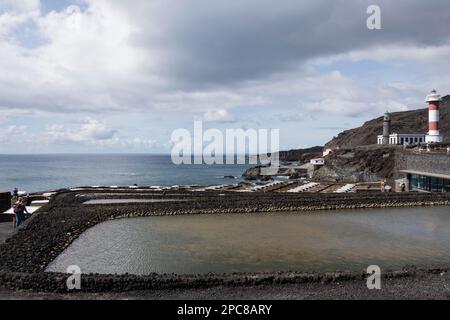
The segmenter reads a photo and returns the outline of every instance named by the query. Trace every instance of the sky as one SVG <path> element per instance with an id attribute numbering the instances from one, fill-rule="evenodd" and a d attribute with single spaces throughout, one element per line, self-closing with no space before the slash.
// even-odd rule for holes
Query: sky
<path id="1" fill-rule="evenodd" d="M 425 97 L 433 88 L 444 94 L 450 94 L 450 4 L 449 0 L 353 0 L 284 0 L 276 1 L 254 0 L 25 0 L 0 0 L 0 153 L 171 153 L 171 133 L 178 128 L 193 130 L 194 120 L 204 120 L 204 128 L 280 129 L 281 149 L 300 148 L 324 144 L 343 130 L 358 126 L 388 110 L 392 112 L 426 107 Z M 367 7 L 374 4 L 381 8 L 381 29 L 367 29 Z"/>

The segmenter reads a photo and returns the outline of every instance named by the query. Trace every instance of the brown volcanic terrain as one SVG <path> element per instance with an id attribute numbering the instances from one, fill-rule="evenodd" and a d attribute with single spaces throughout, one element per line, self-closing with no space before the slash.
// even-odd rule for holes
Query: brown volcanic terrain
<path id="1" fill-rule="evenodd" d="M 383 179 L 387 179 L 391 184 L 396 179 L 400 177 L 400 170 L 404 169 L 403 156 L 407 151 L 400 146 L 387 146 L 375 145 L 370 147 L 362 146 L 350 149 L 341 149 L 334 152 L 325 158 L 327 163 L 315 172 L 313 178 L 318 181 L 353 183 L 362 182 L 374 182 Z"/>
<path id="2" fill-rule="evenodd" d="M 281 161 L 292 161 L 309 162 L 310 160 L 323 154 L 323 147 L 317 146 L 309 148 L 296 150 L 284 151 L 280 151 L 279 156 Z"/>
<path id="3" fill-rule="evenodd" d="M 366 122 L 363 126 L 345 131 L 341 133 L 326 144 L 325 148 L 331 148 L 333 149 L 338 147 L 347 149 L 351 149 L 360 146 L 376 144 L 378 135 L 382 134 L 383 117 L 382 117 Z M 392 133 L 428 133 L 428 109 L 421 109 L 403 112 L 391 113 L 391 123 Z M 441 106 L 441 119 L 440 124 L 441 134 L 444 134 L 444 143 L 450 143 L 450 95 L 443 98 L 444 101 Z"/>

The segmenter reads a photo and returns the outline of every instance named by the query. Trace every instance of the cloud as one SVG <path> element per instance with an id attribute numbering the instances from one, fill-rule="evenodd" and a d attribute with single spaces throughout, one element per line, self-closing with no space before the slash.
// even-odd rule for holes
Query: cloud
<path id="1" fill-rule="evenodd" d="M 194 3 L 183 1 L 159 0 L 150 2 L 139 0 L 140 6 L 128 6 L 120 0 L 114 0 L 114 4 L 118 6 L 147 31 L 134 35 L 134 42 L 146 48 L 157 48 L 165 53 L 163 61 L 158 71 L 167 77 L 189 87 L 215 84 L 234 83 L 258 79 L 280 72 L 285 72 L 304 63 L 313 58 L 331 56 L 378 45 L 383 46 L 397 44 L 419 47 L 432 45 L 437 46 L 448 43 L 449 35 L 442 25 L 450 21 L 449 2 L 438 0 L 424 2 L 419 0 L 377 1 L 382 10 L 383 29 L 376 32 L 369 31 L 366 27 L 366 8 L 374 2 L 364 0 L 350 3 L 345 0 L 330 1 L 322 0 L 307 1 L 285 0 L 274 3 L 257 0 L 249 0 L 244 2 L 199 0 Z M 171 12 L 163 16 L 159 12 Z"/>
<path id="2" fill-rule="evenodd" d="M 27 13 L 32 12 L 39 11 L 41 5 L 39 0 L 0 0 L 0 12 L 3 11 L 10 11 L 16 13 Z"/>
<path id="3" fill-rule="evenodd" d="M 0 128 L 0 142 L 3 143 L 13 144 L 17 143 L 17 141 L 26 137 L 28 127 L 24 125 L 9 125 L 4 128 Z"/>
<path id="4" fill-rule="evenodd" d="M 380 114 L 384 111 L 388 110 L 392 112 L 409 110 L 408 106 L 404 105 L 397 101 L 376 101 L 372 102 L 364 100 L 351 100 L 341 99 L 325 99 L 318 102 L 306 104 L 303 106 L 310 111 L 316 111 L 330 113 L 337 115 L 341 115 L 353 117 L 360 116 L 363 112 L 371 115 L 375 113 Z"/>
<path id="5" fill-rule="evenodd" d="M 277 89 L 278 84 L 272 80 L 279 74 L 289 74 L 292 79 L 303 76 L 305 66 L 311 61 L 336 57 L 380 59 L 400 58 L 416 54 L 426 59 L 440 52 L 441 58 L 448 59 L 449 34 L 441 26 L 450 21 L 450 4 L 445 1 L 378 1 L 382 9 L 383 30 L 373 32 L 366 29 L 366 8 L 371 2 L 366 0 L 350 4 L 346 1 L 302 1 L 286 0 L 275 3 L 250 0 L 244 2 L 199 0 L 195 2 L 160 0 L 152 1 L 134 0 L 132 6 L 120 0 L 86 0 L 81 7 L 71 6 L 61 11 L 41 12 L 39 0 L 18 1 L 1 0 L 3 10 L 0 16 L 4 34 L 0 39 L 0 108 L 31 109 L 52 112 L 123 112 L 132 109 L 142 111 L 150 110 L 204 112 L 210 109 L 213 101 L 219 109 L 271 103 L 272 90 L 261 92 L 250 91 L 256 83 Z M 39 45 L 28 47 L 17 37 L 25 23 L 33 23 L 40 40 Z"/>
<path id="6" fill-rule="evenodd" d="M 72 125 L 69 129 L 65 126 L 56 124 L 54 125 L 48 126 L 43 139 L 52 142 L 65 142 L 88 143 L 95 143 L 101 141 L 112 140 L 117 131 L 103 123 L 90 118 L 86 118 L 80 124 Z"/>
<path id="7" fill-rule="evenodd" d="M 40 142 L 47 144 L 58 144 L 58 143 L 90 146 L 112 148 L 146 150 L 148 151 L 155 148 L 161 148 L 165 146 L 154 139 L 149 138 L 129 137 L 120 135 L 119 131 L 113 128 L 107 124 L 88 117 L 80 121 L 76 121 L 65 125 L 59 124 L 54 124 L 47 127 Z"/>
<path id="8" fill-rule="evenodd" d="M 219 109 L 217 110 L 210 110 L 206 112 L 205 113 L 202 118 L 203 121 L 208 122 L 209 122 L 231 123 L 236 121 L 235 117 L 228 112 L 227 110 L 223 109 Z"/>
<path id="9" fill-rule="evenodd" d="M 35 19 L 39 17 L 40 13 L 40 0 L 23 0 L 19 1 L 15 0 L 0 0 L 0 39 L 11 32 L 16 28 L 27 21 Z"/>
<path id="10" fill-rule="evenodd" d="M 91 117 L 87 123 L 49 126 L 45 135 L 46 141 L 99 145 L 152 145 L 154 140 L 142 138 L 138 143 L 130 134 L 116 131 L 100 120 L 111 114 L 148 113 L 161 113 L 174 119 L 184 118 L 190 120 L 196 115 L 209 122 L 236 122 L 233 111 L 247 107 L 269 114 L 279 114 L 281 121 L 300 121 L 305 117 L 322 117 L 339 115 L 366 119 L 387 109 L 394 111 L 421 107 L 426 93 L 434 87 L 445 92 L 450 86 L 450 77 L 441 71 L 450 68 L 450 35 L 444 26 L 450 24 L 450 2 L 438 0 L 378 0 L 382 13 L 382 30 L 369 31 L 366 27 L 366 9 L 373 1 L 284 0 L 275 2 L 259 0 L 234 1 L 222 0 L 213 1 L 133 0 L 132 5 L 122 0 L 83 0 L 65 1 L 78 5 L 51 10 L 51 0 L 0 0 L 0 111 L 3 117 L 38 115 L 44 117 L 55 115 L 68 118 L 75 114 Z M 368 61 L 377 61 L 396 75 L 392 77 L 365 78 L 363 72 L 352 65 Z"/>
<path id="11" fill-rule="evenodd" d="M 409 106 L 402 102 L 407 100 L 412 101 L 408 95 L 409 91 L 403 92 L 392 85 L 380 85 L 376 87 L 366 87 L 357 83 L 352 79 L 343 75 L 340 72 L 336 71 L 324 76 L 317 77 L 313 77 L 306 81 L 301 90 L 305 90 L 304 94 L 314 102 L 304 103 L 303 106 L 306 110 L 344 116 L 356 117 L 365 114 L 369 117 L 379 114 L 387 110 L 394 111 L 405 111 L 418 106 Z M 314 88 L 321 88 L 317 91 L 311 90 Z"/>
<path id="12" fill-rule="evenodd" d="M 307 117 L 306 117 L 304 113 L 300 112 L 299 113 L 284 115 L 285 114 L 276 116 L 283 122 L 301 122 L 305 121 Z"/>

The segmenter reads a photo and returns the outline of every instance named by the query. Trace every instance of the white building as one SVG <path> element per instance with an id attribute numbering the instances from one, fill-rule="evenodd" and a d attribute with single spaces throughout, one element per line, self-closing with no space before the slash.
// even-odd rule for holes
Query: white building
<path id="1" fill-rule="evenodd" d="M 391 134 L 389 137 L 389 144 L 392 145 L 398 145 L 417 144 L 424 143 L 425 141 L 425 134 Z M 380 145 L 383 144 L 383 135 L 379 135 L 377 139 L 377 143 Z"/>
<path id="2" fill-rule="evenodd" d="M 325 159 L 323 158 L 314 158 L 316 159 L 311 159 L 310 163 L 313 165 L 325 165 Z"/>

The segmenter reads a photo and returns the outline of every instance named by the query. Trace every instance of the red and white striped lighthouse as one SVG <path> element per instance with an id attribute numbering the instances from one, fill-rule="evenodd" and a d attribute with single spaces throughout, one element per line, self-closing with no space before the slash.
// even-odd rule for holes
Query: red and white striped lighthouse
<path id="1" fill-rule="evenodd" d="M 440 103 L 442 102 L 441 95 L 438 94 L 436 90 L 433 90 L 427 97 L 426 101 L 429 105 L 429 131 L 426 137 L 426 143 L 439 143 L 443 142 L 443 137 L 440 133 L 439 126 L 440 113 L 439 111 Z"/>

